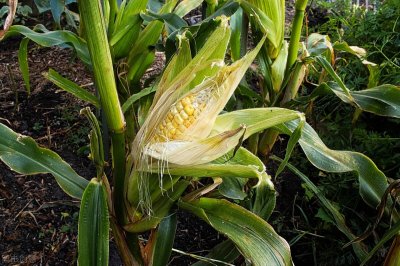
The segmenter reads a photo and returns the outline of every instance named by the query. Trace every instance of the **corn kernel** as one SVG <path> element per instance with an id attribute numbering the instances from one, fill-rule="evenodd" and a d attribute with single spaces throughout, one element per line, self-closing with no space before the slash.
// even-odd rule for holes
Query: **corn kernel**
<path id="1" fill-rule="evenodd" d="M 185 110 L 181 110 L 179 114 L 182 119 L 185 120 L 189 118 L 190 117 L 186 114 Z"/>
<path id="2" fill-rule="evenodd" d="M 176 104 L 176 108 L 178 112 L 182 110 L 183 110 L 183 106 L 181 102 L 177 102 Z"/>
<path id="3" fill-rule="evenodd" d="M 184 109 L 185 113 L 189 116 L 193 115 L 194 111 L 194 108 L 192 106 L 188 105 L 189 106 L 185 106 Z"/>
<path id="4" fill-rule="evenodd" d="M 175 116 L 174 119 L 178 124 L 178 125 L 183 123 L 184 120 L 181 118 L 179 114 Z"/>
<path id="5" fill-rule="evenodd" d="M 184 107 L 191 106 L 191 104 L 190 97 L 185 97 L 185 98 L 181 100 L 181 102 Z"/>

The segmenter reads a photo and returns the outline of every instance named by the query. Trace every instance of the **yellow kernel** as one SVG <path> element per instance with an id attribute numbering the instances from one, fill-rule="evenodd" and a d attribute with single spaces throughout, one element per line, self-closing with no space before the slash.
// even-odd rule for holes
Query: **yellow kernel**
<path id="1" fill-rule="evenodd" d="M 175 128 L 171 122 L 167 122 L 166 129 L 168 131 Z"/>
<path id="2" fill-rule="evenodd" d="M 190 127 L 191 123 L 190 124 L 189 120 L 185 120 L 184 123 L 183 123 L 186 128 Z"/>
<path id="3" fill-rule="evenodd" d="M 173 121 L 171 122 L 174 127 L 175 128 L 179 127 L 179 126 L 178 122 L 174 119 L 175 120 L 171 120 Z"/>
<path id="4" fill-rule="evenodd" d="M 179 114 L 182 119 L 184 120 L 188 119 L 189 116 L 186 114 L 185 110 L 181 110 Z"/>
<path id="5" fill-rule="evenodd" d="M 177 111 L 181 111 L 183 108 L 183 106 L 181 102 L 177 102 L 176 105 L 176 107 Z"/>
<path id="6" fill-rule="evenodd" d="M 178 129 L 182 134 L 186 129 L 186 128 L 182 123 L 181 125 L 179 125 Z"/>
<path id="7" fill-rule="evenodd" d="M 168 132 L 168 138 L 172 139 L 173 137 L 176 133 L 176 129 L 174 128 L 172 129 Z"/>
<path id="8" fill-rule="evenodd" d="M 181 102 L 184 107 L 189 106 L 187 105 L 191 105 L 190 97 L 186 97 L 182 99 Z"/>
<path id="9" fill-rule="evenodd" d="M 194 111 L 194 108 L 190 105 L 188 105 L 184 107 L 184 109 L 185 113 L 189 116 L 193 115 Z"/>
<path id="10" fill-rule="evenodd" d="M 176 106 L 173 106 L 170 111 L 170 113 L 174 116 L 176 116 L 179 112 L 179 111 Z"/>
<path id="11" fill-rule="evenodd" d="M 173 115 L 170 111 L 167 116 L 168 119 L 171 120 L 173 119 Z M 164 120 L 163 123 L 165 122 Z"/>
<path id="12" fill-rule="evenodd" d="M 178 125 L 182 124 L 184 120 L 178 115 L 177 114 L 174 118 L 174 119 L 178 124 Z"/>

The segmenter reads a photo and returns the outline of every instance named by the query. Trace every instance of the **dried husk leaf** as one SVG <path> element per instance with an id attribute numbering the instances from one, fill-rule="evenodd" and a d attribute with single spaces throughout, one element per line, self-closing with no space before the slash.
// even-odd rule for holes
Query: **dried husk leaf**
<path id="1" fill-rule="evenodd" d="M 0 41 L 3 39 L 6 33 L 11 26 L 17 10 L 18 2 L 17 0 L 8 0 L 9 10 L 7 17 L 4 23 L 4 30 L 0 30 Z"/>

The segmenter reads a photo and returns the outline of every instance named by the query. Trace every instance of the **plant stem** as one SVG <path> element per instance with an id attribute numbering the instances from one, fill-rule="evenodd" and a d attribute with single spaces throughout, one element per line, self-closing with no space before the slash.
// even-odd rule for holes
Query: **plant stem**
<path id="1" fill-rule="evenodd" d="M 125 123 L 118 97 L 116 86 L 112 60 L 106 33 L 106 29 L 101 10 L 100 1 L 94 0 L 87 0 L 85 1 L 78 1 L 80 13 L 83 19 L 84 28 L 87 30 L 86 35 L 86 39 L 91 57 L 96 87 L 99 93 L 102 108 L 104 111 L 109 128 L 112 133 L 119 133 L 124 132 L 125 127 Z"/>
<path id="2" fill-rule="evenodd" d="M 112 151 L 113 175 L 114 188 L 113 195 L 113 201 L 115 213 L 119 224 L 124 225 L 126 222 L 126 208 L 124 199 L 125 191 L 125 137 L 124 133 L 115 133 L 111 135 Z"/>
<path id="3" fill-rule="evenodd" d="M 93 68 L 96 86 L 100 96 L 101 105 L 110 131 L 112 140 L 112 155 L 114 169 L 113 180 L 115 188 L 113 196 L 116 209 L 116 215 L 119 223 L 123 223 L 124 213 L 124 205 L 119 203 L 123 202 L 124 196 L 125 166 L 125 142 L 124 137 L 125 123 L 122 111 L 120 105 L 115 80 L 113 65 L 103 18 L 101 8 L 100 1 L 94 0 L 89 0 L 85 1 L 79 1 L 79 9 L 83 18 L 83 22 L 85 29 L 89 30 L 86 35 L 86 39 L 91 57 Z"/>
<path id="4" fill-rule="evenodd" d="M 299 48 L 299 46 L 305 11 L 307 4 L 308 0 L 297 0 L 295 4 L 295 14 L 293 22 L 288 53 L 288 56 L 286 68 L 286 73 L 288 73 L 290 69 L 295 62 L 296 61 Z"/>
<path id="5" fill-rule="evenodd" d="M 116 217 L 116 221 L 112 219 L 111 224 L 117 244 L 126 265 L 141 265 L 141 260 L 140 247 L 136 246 L 134 251 L 130 252 L 130 249 L 127 244 L 125 234 L 119 226 L 125 223 L 126 215 L 124 200 L 125 196 L 125 158 L 126 154 L 125 149 L 125 122 L 118 96 L 114 72 L 112 59 L 106 32 L 106 28 L 101 9 L 100 1 L 95 0 L 78 1 L 80 13 L 83 18 L 83 24 L 85 29 L 87 29 L 86 38 L 92 62 L 96 86 L 100 96 L 101 105 L 111 134 L 114 191 L 113 192 L 113 204 Z"/>
<path id="6" fill-rule="evenodd" d="M 123 263 L 123 265 L 132 266 L 138 266 L 143 265 L 141 258 L 141 256 L 133 256 L 129 249 L 129 245 L 127 242 L 122 228 L 120 228 L 116 221 L 114 219 L 110 219 L 111 221 L 110 223 L 113 234 L 121 259 Z"/>

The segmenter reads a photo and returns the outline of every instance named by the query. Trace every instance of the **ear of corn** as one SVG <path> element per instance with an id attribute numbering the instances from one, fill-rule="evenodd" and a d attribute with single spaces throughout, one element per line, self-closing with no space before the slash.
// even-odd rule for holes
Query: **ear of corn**
<path id="1" fill-rule="evenodd" d="M 204 163 L 217 158 L 231 149 L 236 146 L 245 129 L 241 126 L 208 139 L 207 137 L 210 133 L 216 118 L 222 110 L 260 49 L 263 42 L 260 42 L 254 50 L 249 53 L 244 57 L 230 66 L 221 67 L 219 71 L 214 77 L 205 80 L 193 89 L 165 108 L 166 101 L 170 96 L 166 93 L 161 96 L 159 100 L 155 105 L 154 110 L 163 110 L 163 113 L 159 112 L 155 116 L 156 112 L 151 113 L 136 137 L 133 146 L 133 155 L 137 164 L 147 164 L 150 157 L 163 161 L 177 163 L 190 164 Z M 199 158 L 200 154 L 203 158 Z"/>
<path id="2" fill-rule="evenodd" d="M 143 150 L 144 143 L 148 143 L 153 137 L 156 129 L 166 120 L 166 117 L 171 110 L 172 106 L 177 104 L 178 100 L 189 90 L 191 84 L 198 84 L 208 76 L 213 76 L 221 68 L 220 65 L 224 57 L 224 53 L 228 44 L 230 33 L 226 19 L 222 17 L 221 24 L 211 35 L 203 47 L 192 60 L 187 63 L 185 68 L 180 71 L 174 70 L 173 62 L 180 60 L 186 61 L 189 57 L 188 52 L 188 47 L 185 48 L 187 40 L 182 36 L 182 48 L 178 54 L 173 57 L 158 85 L 157 90 L 148 117 L 136 136 L 133 144 L 134 150 Z"/>

